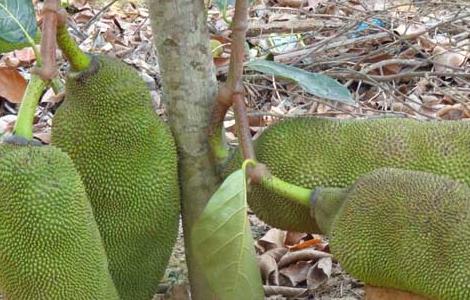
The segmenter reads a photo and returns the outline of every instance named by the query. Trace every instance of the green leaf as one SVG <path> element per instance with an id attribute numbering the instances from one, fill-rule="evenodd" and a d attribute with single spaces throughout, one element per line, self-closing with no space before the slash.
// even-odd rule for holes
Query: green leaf
<path id="1" fill-rule="evenodd" d="M 351 105 L 356 105 L 349 90 L 337 81 L 331 77 L 321 74 L 312 73 L 298 68 L 266 60 L 256 60 L 248 63 L 247 68 L 260 72 L 278 77 L 284 78 L 295 82 L 308 92 L 316 96 L 330 100 L 336 101 Z"/>
<path id="2" fill-rule="evenodd" d="M 16 43 L 23 43 L 28 41 L 22 28 L 28 33 L 30 37 L 35 37 L 37 30 L 37 26 L 33 4 L 31 0 L 0 0 L 0 38 L 7 42 Z"/>
<path id="3" fill-rule="evenodd" d="M 195 258 L 203 271 L 211 287 L 220 300 L 229 300 L 249 299 L 251 300 L 264 299 L 261 277 L 257 264 L 249 222 L 247 218 L 246 183 L 244 170 L 237 170 L 228 177 L 211 198 L 192 230 L 192 240 Z"/>

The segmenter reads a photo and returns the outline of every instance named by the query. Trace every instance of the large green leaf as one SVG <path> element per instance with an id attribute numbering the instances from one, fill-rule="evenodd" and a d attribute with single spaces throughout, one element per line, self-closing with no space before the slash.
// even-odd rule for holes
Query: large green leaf
<path id="1" fill-rule="evenodd" d="M 31 0 L 0 0 L 0 38 L 7 42 L 16 43 L 28 42 L 25 35 L 19 24 L 23 27 L 30 37 L 34 38 L 37 30 L 37 26 L 33 4 Z"/>
<path id="2" fill-rule="evenodd" d="M 244 170 L 238 170 L 230 175 L 211 198 L 203 212 L 193 227 L 192 236 L 194 255 L 203 271 L 211 287 L 220 300 L 232 300 L 248 299 L 253 300 L 264 299 L 264 295 L 260 272 L 257 265 L 250 226 L 247 216 L 246 185 Z"/>
<path id="3" fill-rule="evenodd" d="M 308 92 L 316 96 L 330 100 L 336 101 L 352 105 L 356 105 L 349 90 L 337 81 L 331 77 L 321 74 L 312 73 L 295 67 L 277 63 L 273 61 L 263 60 L 260 59 L 249 62 L 246 66 L 250 69 L 267 74 L 272 75 L 294 81 L 295 82 Z"/>

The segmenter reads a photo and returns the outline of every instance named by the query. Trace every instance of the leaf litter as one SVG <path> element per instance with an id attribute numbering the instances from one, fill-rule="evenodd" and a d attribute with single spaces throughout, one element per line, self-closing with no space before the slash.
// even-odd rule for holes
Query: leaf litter
<path id="1" fill-rule="evenodd" d="M 250 48 L 247 53 L 250 60 L 269 57 L 276 62 L 294 67 L 305 72 L 327 75 L 344 85 L 354 97 L 355 105 L 335 102 L 319 95 L 309 94 L 295 82 L 248 70 L 243 76 L 252 135 L 255 139 L 264 128 L 282 118 L 304 115 L 311 115 L 346 119 L 388 115 L 426 120 L 427 119 L 470 121 L 470 5 L 463 1 L 359 0 L 279 0 L 275 1 L 254 1 L 251 7 L 247 42 Z M 363 285 L 346 274 L 329 253 L 327 240 L 324 236 L 287 232 L 271 228 L 249 213 L 252 232 L 257 240 L 255 246 L 267 299 L 363 299 Z M 83 50 L 118 57 L 137 69 L 149 86 L 157 113 L 166 119 L 165 107 L 160 98 L 161 79 L 152 39 L 148 10 L 142 1 L 100 1 L 72 0 L 67 8 L 71 21 L 71 33 Z M 181 232 L 159 293 L 154 299 L 188 299 L 187 272 L 185 264 L 183 239 Z M 208 24 L 212 39 L 218 41 L 217 55 L 214 59 L 218 78 L 223 80 L 227 74 L 230 52 L 230 28 L 217 6 L 209 4 L 208 9 Z M 0 98 L 0 135 L 12 130 L 24 87 L 16 75 L 2 82 Z M 49 143 L 51 119 L 62 98 L 47 90 L 36 113 L 34 135 L 45 143 Z M 27 81 L 35 58 L 30 47 L 12 52 L 1 54 L 0 69 L 12 68 Z M 233 117 L 226 118 L 227 136 L 232 143 L 236 143 L 236 131 L 233 126 Z M 58 51 L 60 75 L 63 82 L 66 64 Z M 228 7 L 224 17 L 229 21 L 233 15 L 233 7 Z M 35 9 L 40 10 L 43 2 L 35 0 Z"/>

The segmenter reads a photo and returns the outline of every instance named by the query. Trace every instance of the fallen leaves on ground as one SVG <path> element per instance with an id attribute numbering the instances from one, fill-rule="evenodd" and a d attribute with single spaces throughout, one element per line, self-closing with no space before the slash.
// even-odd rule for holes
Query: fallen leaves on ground
<path id="1" fill-rule="evenodd" d="M 275 229 L 269 229 L 256 243 L 256 247 L 258 251 L 258 263 L 262 276 L 266 296 L 280 295 L 284 297 L 305 297 L 310 294 L 322 294 L 326 290 L 330 290 L 331 285 L 336 285 L 336 277 L 333 281 L 332 276 L 338 277 L 339 274 L 344 275 L 333 260 L 332 256 L 328 251 L 328 243 L 322 236 L 303 233 L 291 232 Z M 358 290 L 358 294 L 362 294 L 359 290 L 361 284 L 357 284 Z"/>
<path id="2" fill-rule="evenodd" d="M 9 102 L 14 103 L 20 103 L 26 89 L 27 83 L 23 77 L 16 69 L 8 67 L 0 67 L 0 97 L 6 98 Z"/>

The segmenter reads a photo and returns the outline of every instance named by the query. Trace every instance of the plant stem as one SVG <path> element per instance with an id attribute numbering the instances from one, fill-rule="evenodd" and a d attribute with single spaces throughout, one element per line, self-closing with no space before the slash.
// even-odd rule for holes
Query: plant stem
<path id="1" fill-rule="evenodd" d="M 48 84 L 37 75 L 33 74 L 29 82 L 22 100 L 14 130 L 15 135 L 22 137 L 28 140 L 32 140 L 32 130 L 34 115 L 40 98 L 44 90 L 47 85 Z"/>
<path id="2" fill-rule="evenodd" d="M 247 115 L 243 96 L 239 93 L 235 93 L 233 96 L 233 106 L 238 132 L 239 142 L 240 148 L 242 152 L 242 156 L 244 160 L 248 159 L 255 160 L 255 154 L 252 142 L 251 137 Z"/>
<path id="3" fill-rule="evenodd" d="M 225 135 L 223 126 L 223 122 L 222 124 L 218 124 L 214 127 L 216 134 L 209 136 L 208 140 L 212 154 L 213 155 L 217 165 L 223 165 L 226 161 L 230 154 L 229 148 L 227 143 L 225 139 Z"/>
<path id="4" fill-rule="evenodd" d="M 63 83 L 61 82 L 59 78 L 55 77 L 57 78 L 52 79 L 51 82 L 51 86 L 55 94 L 58 94 L 64 91 L 65 88 Z"/>
<path id="5" fill-rule="evenodd" d="M 314 192 L 311 198 L 311 215 L 315 220 L 320 231 L 319 233 L 326 234 L 330 234 L 332 228 L 335 220 L 348 196 L 349 188 L 317 188 Z"/>
<path id="6" fill-rule="evenodd" d="M 42 32 L 41 45 L 40 52 L 42 60 L 42 64 L 38 64 L 35 71 L 44 81 L 49 81 L 57 76 L 56 53 L 56 36 L 58 17 L 57 15 L 59 3 L 58 0 L 46 0 L 42 9 Z"/>
<path id="7" fill-rule="evenodd" d="M 57 30 L 57 41 L 58 47 L 62 50 L 63 54 L 69 62 L 71 66 L 71 70 L 77 72 L 86 70 L 89 66 L 91 62 L 91 58 L 80 49 L 77 44 L 72 38 L 69 34 L 67 28 L 65 20 L 61 22 L 60 21 Z"/>
<path id="8" fill-rule="evenodd" d="M 288 183 L 275 176 L 263 176 L 260 183 L 262 187 L 268 190 L 273 192 L 282 197 L 286 198 L 303 206 L 310 209 L 310 199 L 312 192 L 310 189 L 308 189 Z"/>
<path id="9" fill-rule="evenodd" d="M 226 113 L 232 104 L 232 98 L 233 92 L 226 83 L 219 88 L 218 94 L 212 111 L 208 135 L 210 145 L 212 154 L 214 156 L 215 162 L 218 166 L 223 166 L 230 153 L 228 143 L 226 143 L 224 125 L 224 120 Z"/>
<path id="10" fill-rule="evenodd" d="M 224 118 L 229 108 L 234 104 L 232 98 L 236 92 L 243 95 L 242 76 L 243 72 L 245 52 L 246 33 L 248 26 L 248 17 L 249 5 L 248 0 L 237 0 L 235 4 L 235 12 L 232 23 L 232 37 L 230 63 L 228 76 L 226 81 L 219 91 L 214 109 L 212 113 L 211 124 L 209 130 L 209 137 L 212 151 L 214 154 L 217 164 L 223 164 L 228 155 L 227 145 L 224 145 L 224 139 L 220 137 L 224 135 L 223 124 Z M 247 144 L 244 148 L 248 149 L 252 146 Z M 242 149 L 244 147 L 240 142 Z M 246 112 L 244 117 L 246 119 Z"/>

